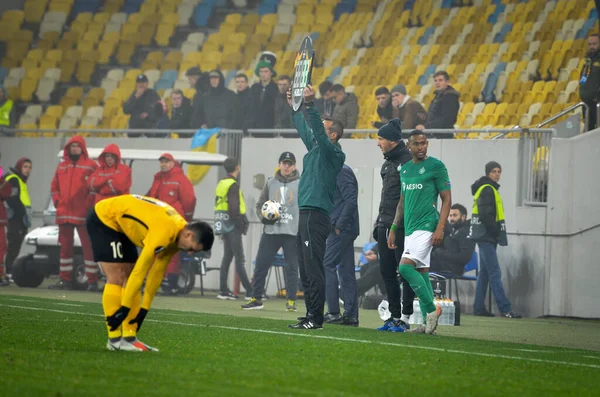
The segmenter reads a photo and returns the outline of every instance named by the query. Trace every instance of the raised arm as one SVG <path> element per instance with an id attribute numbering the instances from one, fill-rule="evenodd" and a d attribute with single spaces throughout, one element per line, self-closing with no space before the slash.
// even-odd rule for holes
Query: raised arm
<path id="1" fill-rule="evenodd" d="M 313 132 L 310 127 L 306 121 L 304 116 L 302 112 L 292 112 L 292 118 L 294 126 L 299 134 L 306 148 L 310 151 L 314 144 L 314 137 Z M 291 87 L 287 92 L 286 96 L 289 107 L 290 105 L 290 111 L 292 108 L 292 104 Z"/>

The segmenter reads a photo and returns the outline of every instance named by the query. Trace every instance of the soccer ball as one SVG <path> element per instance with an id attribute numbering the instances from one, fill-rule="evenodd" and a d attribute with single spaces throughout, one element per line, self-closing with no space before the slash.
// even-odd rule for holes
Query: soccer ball
<path id="1" fill-rule="evenodd" d="M 274 201 L 270 200 L 268 200 L 263 204 L 261 212 L 263 217 L 266 219 L 271 221 L 276 220 L 280 218 L 280 204 Z"/>

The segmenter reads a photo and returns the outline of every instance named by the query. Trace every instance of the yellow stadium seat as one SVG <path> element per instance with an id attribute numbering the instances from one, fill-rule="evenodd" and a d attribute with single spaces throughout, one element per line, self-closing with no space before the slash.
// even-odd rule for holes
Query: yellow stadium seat
<path id="1" fill-rule="evenodd" d="M 160 46 L 168 46 L 171 38 L 175 30 L 176 24 L 165 23 L 161 23 L 158 28 L 154 37 L 156 43 Z"/>
<path id="2" fill-rule="evenodd" d="M 46 109 L 45 116 L 49 116 L 53 118 L 54 118 L 55 121 L 59 119 L 63 116 L 63 112 L 64 110 L 62 106 L 57 105 L 54 105 L 50 106 Z"/>
<path id="3" fill-rule="evenodd" d="M 83 94 L 83 87 L 77 86 L 71 86 L 73 87 L 69 87 L 64 95 L 65 98 L 71 98 L 76 100 L 80 100 L 82 98 Z"/>
<path id="4" fill-rule="evenodd" d="M 20 100 L 27 102 L 32 101 L 33 97 L 33 93 L 34 93 L 37 87 L 38 79 L 35 79 L 27 77 L 21 81 L 20 86 Z"/>

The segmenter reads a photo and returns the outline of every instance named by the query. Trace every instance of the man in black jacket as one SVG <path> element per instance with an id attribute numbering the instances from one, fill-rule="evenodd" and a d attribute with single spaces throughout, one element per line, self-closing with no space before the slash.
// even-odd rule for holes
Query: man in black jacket
<path id="1" fill-rule="evenodd" d="M 475 247 L 475 242 L 469 238 L 470 220 L 467 219 L 467 210 L 462 204 L 454 204 L 451 208 L 448 220 L 450 224 L 449 233 L 445 235 L 442 247 L 435 247 L 431 255 L 431 261 L 430 272 L 443 273 L 450 273 L 461 277 L 464 272 L 464 267 L 471 260 Z"/>
<path id="2" fill-rule="evenodd" d="M 191 87 L 195 88 L 196 92 L 192 101 L 193 110 L 191 120 L 191 128 L 194 129 L 206 128 L 205 114 L 203 97 L 208 90 L 209 84 L 208 77 L 208 73 L 203 73 L 199 67 L 191 67 L 186 72 L 186 77 L 187 77 Z"/>
<path id="3" fill-rule="evenodd" d="M 588 37 L 588 52 L 586 56 L 585 61 L 580 74 L 580 94 L 581 100 L 587 104 L 589 113 L 588 120 L 588 125 L 586 125 L 586 132 L 596 128 L 598 123 L 597 118 L 597 105 L 600 98 L 600 35 L 594 33 Z"/>
<path id="4" fill-rule="evenodd" d="M 320 95 L 320 98 L 314 101 L 316 108 L 323 117 L 332 117 L 334 108 L 336 103 L 331 99 L 331 95 L 329 91 L 333 85 L 329 80 L 325 80 L 318 87 Z"/>
<path id="5" fill-rule="evenodd" d="M 176 89 L 171 92 L 172 106 L 171 118 L 169 122 L 169 128 L 173 130 L 191 129 L 191 119 L 193 110 L 189 99 L 184 96 L 183 92 L 180 89 Z M 177 134 L 182 138 L 189 138 L 194 134 L 182 133 Z"/>
<path id="6" fill-rule="evenodd" d="M 278 83 L 279 95 L 276 97 L 274 109 L 274 116 L 275 122 L 274 127 L 277 129 L 290 129 L 294 127 L 289 109 L 287 102 L 287 91 L 291 86 L 291 81 L 290 77 L 286 75 L 279 76 Z"/>
<path id="7" fill-rule="evenodd" d="M 437 71 L 434 75 L 435 96 L 429 107 L 425 125 L 419 125 L 415 128 L 420 130 L 427 129 L 453 129 L 456 122 L 460 106 L 459 98 L 461 94 L 450 85 L 450 79 L 448 73 L 444 71 Z M 441 134 L 433 134 L 439 138 L 453 138 L 453 134 Z"/>
<path id="8" fill-rule="evenodd" d="M 277 75 L 274 69 L 276 61 L 275 53 L 264 52 L 256 66 L 255 73 L 261 80 L 251 87 L 251 93 L 250 98 L 253 105 L 253 127 L 259 129 L 273 129 L 275 124 L 275 101 L 279 93 L 278 85 L 272 79 Z"/>
<path id="9" fill-rule="evenodd" d="M 498 243 L 503 246 L 508 245 L 502 201 L 498 191 L 502 170 L 499 163 L 492 161 L 485 165 L 486 175 L 477 180 L 471 187 L 474 198 L 470 233 L 469 237 L 476 242 L 479 248 L 479 269 L 474 306 L 474 314 L 481 316 L 495 316 L 485 309 L 485 298 L 489 282 L 493 294 L 502 316 L 509 318 L 522 318 L 520 314 L 513 311 L 510 302 L 506 296 L 501 278 L 501 272 L 496 251 Z"/>
<path id="10" fill-rule="evenodd" d="M 205 117 L 207 128 L 230 128 L 233 123 L 233 109 L 234 93 L 225 87 L 225 80 L 221 71 L 217 70 L 213 70 L 209 74 L 210 87 L 204 98 L 204 103 Z"/>
<path id="11" fill-rule="evenodd" d="M 130 115 L 129 124 L 129 129 L 156 129 L 157 116 L 155 110 L 155 106 L 160 100 L 158 94 L 152 89 L 148 88 L 148 77 L 141 73 L 136 79 L 136 90 L 132 93 L 130 97 L 123 105 L 123 113 Z M 128 133 L 129 137 L 138 137 L 142 135 L 138 133 Z"/>
<path id="12" fill-rule="evenodd" d="M 381 86 L 375 91 L 375 95 L 378 106 L 377 109 L 377 113 L 380 118 L 380 122 L 373 122 L 372 125 L 376 128 L 380 128 L 392 119 L 393 109 L 390 91 L 385 86 Z"/>
<path id="13" fill-rule="evenodd" d="M 408 328 L 408 320 L 413 311 L 414 292 L 408 283 L 403 279 L 402 304 L 398 274 L 398 266 L 403 253 L 404 245 L 404 231 L 403 224 L 399 225 L 396 235 L 396 249 L 389 249 L 387 242 L 388 234 L 393 222 L 400 197 L 401 189 L 399 167 L 412 159 L 411 154 L 402 140 L 401 122 L 397 119 L 393 119 L 378 130 L 378 145 L 382 151 L 385 161 L 381 169 L 381 175 L 383 184 L 376 227 L 373 232 L 373 237 L 378 243 L 380 259 L 380 269 L 386 288 L 389 309 L 392 315 L 378 330 L 401 332 Z"/>
<path id="14" fill-rule="evenodd" d="M 248 78 L 244 73 L 240 73 L 235 76 L 236 93 L 234 109 L 234 120 L 233 129 L 239 129 L 246 130 L 251 127 L 253 122 L 252 113 L 253 108 L 251 100 L 251 96 L 248 82 Z"/>

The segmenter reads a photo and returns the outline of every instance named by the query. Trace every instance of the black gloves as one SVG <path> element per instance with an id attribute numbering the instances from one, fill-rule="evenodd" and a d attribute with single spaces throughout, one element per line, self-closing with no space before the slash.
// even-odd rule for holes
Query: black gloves
<path id="1" fill-rule="evenodd" d="M 122 306 L 111 316 L 107 316 L 106 319 L 108 326 L 110 326 L 110 330 L 113 331 L 117 330 L 122 323 L 128 315 L 130 310 L 130 308 L 123 306 Z"/>
<path id="2" fill-rule="evenodd" d="M 276 223 L 278 221 L 276 220 L 269 220 L 263 217 L 261 220 L 261 222 L 265 225 L 272 225 Z"/>
<path id="3" fill-rule="evenodd" d="M 138 333 L 144 320 L 148 312 L 148 310 L 141 308 L 140 309 L 140 310 L 136 317 L 128 322 L 130 323 L 128 324 L 133 324 L 137 323 L 137 331 Z"/>
<path id="4" fill-rule="evenodd" d="M 373 236 L 374 241 L 378 242 L 378 226 L 375 226 L 372 233 L 372 238 Z"/>

